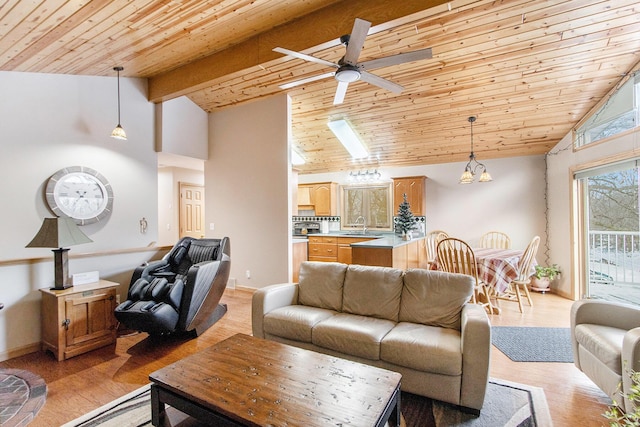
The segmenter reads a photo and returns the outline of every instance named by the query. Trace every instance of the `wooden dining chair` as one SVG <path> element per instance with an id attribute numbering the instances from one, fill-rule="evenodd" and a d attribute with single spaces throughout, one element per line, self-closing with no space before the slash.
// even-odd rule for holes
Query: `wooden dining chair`
<path id="1" fill-rule="evenodd" d="M 428 268 L 435 268 L 435 263 L 437 255 L 436 248 L 437 250 L 437 244 L 443 239 L 449 237 L 447 233 L 441 230 L 434 230 L 426 234 L 425 241 L 426 239 L 427 260 Z"/>
<path id="2" fill-rule="evenodd" d="M 522 255 L 518 264 L 518 274 L 516 278 L 510 282 L 507 289 L 504 293 L 495 295 L 496 303 L 499 307 L 500 301 L 504 301 L 517 302 L 521 313 L 523 313 L 523 306 L 522 301 L 524 296 L 532 308 L 533 304 L 528 287 L 530 283 L 532 274 L 532 265 L 538 250 L 540 240 L 539 236 L 534 236 Z"/>
<path id="3" fill-rule="evenodd" d="M 491 231 L 482 235 L 480 239 L 480 247 L 483 248 L 509 249 L 511 248 L 511 239 L 506 233 L 498 231 Z"/>
<path id="4" fill-rule="evenodd" d="M 472 301 L 473 303 L 480 304 L 488 310 L 489 314 L 493 314 L 494 310 L 490 297 L 491 295 L 487 285 L 480 280 L 478 276 L 478 269 L 474 251 L 465 241 L 455 238 L 448 237 L 441 240 L 437 245 L 437 261 L 439 269 L 446 272 L 465 274 L 471 276 L 475 279 L 474 291 Z"/>

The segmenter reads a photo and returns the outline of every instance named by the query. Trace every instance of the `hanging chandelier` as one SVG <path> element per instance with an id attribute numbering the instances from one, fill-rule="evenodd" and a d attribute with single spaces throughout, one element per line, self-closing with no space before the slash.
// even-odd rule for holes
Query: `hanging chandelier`
<path id="1" fill-rule="evenodd" d="M 476 174 L 479 167 L 482 171 L 478 182 L 488 182 L 492 181 L 492 177 L 487 171 L 485 165 L 477 161 L 473 149 L 473 124 L 476 120 L 476 116 L 472 116 L 468 118 L 471 129 L 471 150 L 468 162 L 463 173 L 460 178 L 459 183 L 462 184 L 468 184 L 473 183 Z"/>
<path id="2" fill-rule="evenodd" d="M 121 70 L 122 72 L 124 67 L 118 66 L 113 68 L 117 73 L 117 95 L 118 105 L 117 103 L 118 109 L 118 123 L 112 132 L 111 135 L 112 138 L 123 140 L 127 140 L 126 134 L 120 123 L 120 79 L 119 74 Z"/>

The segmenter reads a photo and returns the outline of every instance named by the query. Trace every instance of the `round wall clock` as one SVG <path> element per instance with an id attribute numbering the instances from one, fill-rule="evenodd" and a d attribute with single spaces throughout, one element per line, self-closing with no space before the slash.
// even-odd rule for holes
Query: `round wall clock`
<path id="1" fill-rule="evenodd" d="M 59 170 L 49 179 L 46 188 L 46 200 L 55 215 L 73 218 L 78 225 L 84 225 L 101 221 L 112 212 L 113 194 L 111 186 L 101 174 L 91 168 L 80 166 L 73 166 Z"/>

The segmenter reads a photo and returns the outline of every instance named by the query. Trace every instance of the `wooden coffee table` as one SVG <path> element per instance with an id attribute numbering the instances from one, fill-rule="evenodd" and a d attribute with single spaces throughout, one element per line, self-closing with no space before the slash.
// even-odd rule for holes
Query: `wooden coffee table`
<path id="1" fill-rule="evenodd" d="M 219 426 L 318 426 L 322 425 L 383 426 L 388 422 L 400 426 L 400 374 L 390 371 L 242 334 L 237 334 L 215 345 L 152 373 L 149 377 L 151 381 L 152 424 L 157 427 L 163 422 L 166 404 L 207 424 Z"/>

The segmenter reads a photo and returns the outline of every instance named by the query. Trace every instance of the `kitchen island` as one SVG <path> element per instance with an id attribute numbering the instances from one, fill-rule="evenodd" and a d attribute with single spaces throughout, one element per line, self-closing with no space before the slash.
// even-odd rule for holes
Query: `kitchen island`
<path id="1" fill-rule="evenodd" d="M 424 236 L 416 237 L 409 241 L 405 241 L 399 236 L 393 233 L 372 233 L 362 234 L 351 232 L 332 232 L 328 233 L 316 233 L 307 235 L 309 242 L 309 261 L 339 262 L 349 264 L 355 264 L 393 267 L 402 269 L 413 268 L 427 268 L 427 256 Z"/>
<path id="2" fill-rule="evenodd" d="M 424 237 L 420 237 L 407 241 L 396 235 L 391 235 L 372 240 L 351 244 L 352 256 L 352 263 L 361 265 L 382 266 L 398 268 L 404 270 L 411 268 L 427 268 L 426 242 Z"/>

